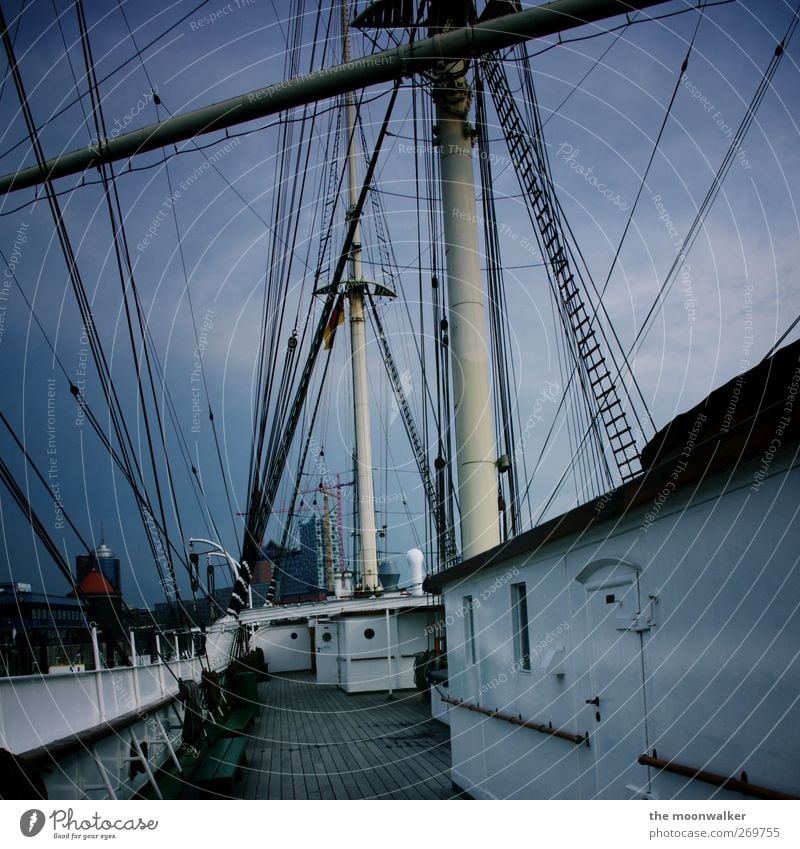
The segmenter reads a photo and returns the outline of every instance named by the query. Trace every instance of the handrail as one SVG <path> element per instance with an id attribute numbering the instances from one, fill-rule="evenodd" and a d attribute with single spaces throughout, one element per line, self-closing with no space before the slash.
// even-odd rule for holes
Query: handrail
<path id="1" fill-rule="evenodd" d="M 577 744 L 584 743 L 588 746 L 589 742 L 588 734 L 582 735 L 569 732 L 546 725 L 528 720 L 524 720 L 518 716 L 514 716 L 497 711 L 493 711 L 464 701 L 444 696 L 441 696 L 441 701 L 479 713 L 487 716 L 496 718 L 552 736 L 561 738 Z"/>
<path id="2" fill-rule="evenodd" d="M 698 770 L 682 764 L 648 755 L 641 755 L 638 759 L 638 763 L 678 774 L 693 779 L 756 798 L 783 800 L 792 800 L 800 798 L 744 781 L 703 770 Z"/>

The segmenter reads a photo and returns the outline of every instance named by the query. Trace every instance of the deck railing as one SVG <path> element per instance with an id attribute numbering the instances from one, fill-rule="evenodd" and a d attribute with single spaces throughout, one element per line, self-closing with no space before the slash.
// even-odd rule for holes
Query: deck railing
<path id="1" fill-rule="evenodd" d="M 31 675 L 0 679 L 0 747 L 18 755 L 41 747 L 56 740 L 80 733 L 106 723 L 111 723 L 132 712 L 139 712 L 144 716 L 167 697 L 178 696 L 178 679 L 200 680 L 201 664 L 199 657 L 132 667 L 122 667 L 57 675 Z"/>

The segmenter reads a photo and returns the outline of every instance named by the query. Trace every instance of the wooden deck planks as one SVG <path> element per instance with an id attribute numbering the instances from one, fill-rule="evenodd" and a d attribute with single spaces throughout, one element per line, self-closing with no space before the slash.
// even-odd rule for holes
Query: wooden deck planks
<path id="1" fill-rule="evenodd" d="M 280 675 L 258 685 L 262 707 L 250 730 L 244 781 L 233 792 L 242 798 L 287 799 L 362 799 L 366 798 L 433 799 L 453 797 L 449 775 L 450 756 L 448 728 L 430 719 L 429 707 L 417 693 L 401 693 L 389 701 L 385 693 L 348 695 L 335 686 L 317 685 L 310 672 Z"/>

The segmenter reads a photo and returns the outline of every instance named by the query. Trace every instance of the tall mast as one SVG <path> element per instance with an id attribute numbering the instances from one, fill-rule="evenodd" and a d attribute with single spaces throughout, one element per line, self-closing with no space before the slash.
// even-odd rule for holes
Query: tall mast
<path id="1" fill-rule="evenodd" d="M 374 491 L 372 473 L 372 450 L 369 409 L 364 300 L 364 281 L 362 275 L 360 224 L 357 221 L 350 260 L 350 277 L 346 284 L 350 308 L 350 329 L 355 435 L 355 463 L 357 487 L 362 579 L 364 592 L 369 594 L 379 589 L 377 567 L 376 534 L 374 514 Z M 356 115 L 352 92 L 345 94 L 345 126 L 348 168 L 349 214 L 355 209 L 358 198 L 358 179 L 355 146 Z M 343 62 L 346 66 L 351 60 L 347 0 L 342 0 L 342 22 Z"/>
<path id="2" fill-rule="evenodd" d="M 471 95 L 466 75 L 467 62 L 457 59 L 442 65 L 432 91 L 435 102 L 440 163 L 452 379 L 453 383 L 462 555 L 466 559 L 499 544 L 498 484 L 490 399 L 489 352 L 486 337 L 486 303 L 481 274 L 472 152 L 472 131 L 469 121 Z M 437 32 L 465 26 L 468 3 L 440 0 L 432 6 L 432 18 Z"/>

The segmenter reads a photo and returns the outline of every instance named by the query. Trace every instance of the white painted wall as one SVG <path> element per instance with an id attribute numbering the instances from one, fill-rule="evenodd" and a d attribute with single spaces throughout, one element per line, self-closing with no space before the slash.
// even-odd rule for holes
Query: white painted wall
<path id="1" fill-rule="evenodd" d="M 262 648 L 270 675 L 285 672 L 302 671 L 311 670 L 311 643 L 309 629 L 306 624 L 297 623 L 289 625 L 267 626 L 262 627 L 253 635 L 252 648 Z"/>
<path id="2" fill-rule="evenodd" d="M 388 690 L 391 684 L 392 689 L 414 689 L 413 663 L 415 655 L 427 648 L 428 640 L 426 630 L 429 616 L 424 612 L 413 611 L 406 613 L 391 613 L 388 640 L 385 615 L 338 618 L 341 660 L 339 665 L 340 685 L 347 692 L 359 692 Z M 371 640 L 365 635 L 369 628 L 375 633 Z M 389 662 L 389 645 L 391 645 L 391 670 Z"/>
<path id="3" fill-rule="evenodd" d="M 737 794 L 636 763 L 645 752 L 735 778 L 745 769 L 749 782 L 791 794 L 800 795 L 800 740 L 796 700 L 800 673 L 800 570 L 798 566 L 800 470 L 778 456 L 758 493 L 749 489 L 761 461 L 740 468 L 731 482 L 721 476 L 701 485 L 692 499 L 688 490 L 672 495 L 647 531 L 641 527 L 650 503 L 615 526 L 606 523 L 448 586 L 445 593 L 450 696 L 591 737 L 589 748 L 460 708 L 450 709 L 454 782 L 480 798 L 628 798 L 650 794 L 656 798 L 744 798 Z M 515 665 L 510 603 L 511 584 L 524 581 L 527 589 L 532 662 L 530 673 Z M 467 664 L 462 598 L 473 595 L 478 662 Z M 654 623 L 640 631 L 629 627 L 636 612 L 643 610 L 655 595 Z M 546 672 L 540 668 L 547 658 L 559 663 Z M 599 695 L 599 706 L 585 704 Z"/>

